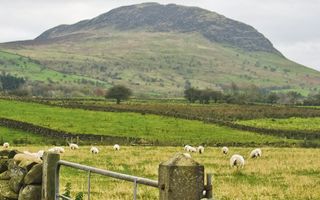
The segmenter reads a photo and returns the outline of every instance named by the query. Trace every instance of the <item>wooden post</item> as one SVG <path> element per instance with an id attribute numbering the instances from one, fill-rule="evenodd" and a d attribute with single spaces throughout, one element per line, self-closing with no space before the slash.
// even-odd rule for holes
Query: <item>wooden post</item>
<path id="1" fill-rule="evenodd" d="M 56 184 L 57 184 L 55 179 L 56 173 L 57 164 L 60 159 L 60 155 L 56 153 L 50 152 L 45 152 L 43 158 L 43 163 L 42 192 L 42 200 L 55 200 L 56 198 Z"/>
<path id="2" fill-rule="evenodd" d="M 180 199 L 187 200 L 200 200 L 203 196 L 203 192 L 205 188 L 204 183 L 204 166 L 196 162 L 192 159 L 187 157 L 183 154 L 177 154 L 170 160 L 159 165 L 159 182 L 160 196 L 160 200 L 176 200 Z"/>

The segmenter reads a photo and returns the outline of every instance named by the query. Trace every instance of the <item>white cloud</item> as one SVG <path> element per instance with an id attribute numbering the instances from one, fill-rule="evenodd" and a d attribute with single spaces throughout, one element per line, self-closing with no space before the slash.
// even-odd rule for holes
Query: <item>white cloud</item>
<path id="1" fill-rule="evenodd" d="M 289 58 L 300 63 L 315 68 L 320 66 L 320 52 L 319 43 L 314 41 L 320 41 L 320 0 L 310 0 L 306 1 L 296 0 L 267 0 L 263 1 L 259 0 L 152 0 L 163 4 L 173 3 L 192 6 L 197 6 L 217 12 L 231 18 L 250 24 L 262 33 Z M 119 6 L 146 2 L 142 0 L 53 0 L 0 0 L 0 42 L 28 39 L 33 39 L 44 31 L 60 24 L 71 24 L 84 19 L 92 18 Z"/>

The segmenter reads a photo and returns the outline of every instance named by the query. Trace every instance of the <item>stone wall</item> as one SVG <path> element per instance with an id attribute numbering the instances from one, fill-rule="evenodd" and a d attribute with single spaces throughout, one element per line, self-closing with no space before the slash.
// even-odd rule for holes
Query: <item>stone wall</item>
<path id="1" fill-rule="evenodd" d="M 27 155 L 15 150 L 4 150 L 0 152 L 0 200 L 41 200 L 42 182 L 42 160 L 33 156 Z"/>

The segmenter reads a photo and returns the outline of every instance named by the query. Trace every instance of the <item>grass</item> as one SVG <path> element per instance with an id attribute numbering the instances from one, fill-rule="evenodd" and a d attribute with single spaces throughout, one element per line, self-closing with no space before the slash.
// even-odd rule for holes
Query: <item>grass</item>
<path id="1" fill-rule="evenodd" d="M 271 129 L 290 130 L 311 131 L 320 131 L 320 125 L 319 127 L 320 122 L 320 118 L 318 117 L 310 118 L 306 118 L 290 117 L 292 118 L 282 119 L 273 119 L 275 118 L 269 119 L 271 118 L 259 119 L 250 120 L 238 121 L 237 123 L 241 124 L 255 127 Z"/>
<path id="2" fill-rule="evenodd" d="M 49 68 L 62 73 L 66 72 L 81 76 L 86 75 L 94 79 L 100 80 L 110 84 L 128 84 L 137 96 L 169 97 L 182 96 L 186 80 L 190 81 L 193 87 L 220 89 L 222 85 L 229 85 L 233 82 L 245 86 L 252 84 L 262 87 L 272 87 L 276 90 L 290 89 L 300 91 L 305 95 L 315 88 L 319 88 L 320 82 L 320 73 L 288 60 L 275 54 L 256 52 L 251 53 L 243 51 L 217 43 L 212 43 L 198 34 L 192 33 L 155 33 L 141 31 L 121 32 L 110 30 L 107 34 L 96 32 L 88 37 L 61 39 L 63 40 L 33 45 L 22 45 L 18 48 L 8 44 L 0 46 L 3 50 L 33 58 L 45 64 Z"/>
<path id="3" fill-rule="evenodd" d="M 30 58 L 11 53 L 0 51 L 0 71 L 3 71 L 19 77 L 23 77 L 27 80 L 31 82 L 35 82 L 36 81 L 44 83 L 55 83 L 63 85 L 66 84 L 80 84 L 83 80 L 93 82 L 93 83 L 97 82 L 101 84 L 105 84 L 104 82 L 93 78 L 89 78 L 84 76 L 74 75 L 57 71 L 49 68 Z"/>
<path id="4" fill-rule="evenodd" d="M 205 166 L 206 173 L 213 173 L 214 176 L 213 181 L 214 195 L 216 199 L 227 200 L 235 199 L 244 200 L 251 199 L 276 200 L 295 200 L 318 199 L 320 195 L 320 178 L 319 161 L 320 149 L 286 148 L 262 148 L 263 154 L 261 158 L 253 160 L 248 158 L 251 148 L 231 148 L 228 156 L 222 154 L 219 148 L 214 148 L 208 147 L 202 155 L 196 154 L 192 154 L 193 159 Z M 79 151 L 72 151 L 68 150 L 62 155 L 62 159 L 96 167 L 137 176 L 145 177 L 157 180 L 158 168 L 159 163 L 166 161 L 178 152 L 182 152 L 182 147 L 134 147 L 122 146 L 120 152 L 114 152 L 111 146 L 100 146 L 101 153 L 97 155 L 91 155 L 89 152 L 90 147 L 82 145 Z M 91 188 L 92 194 L 91 198 L 95 199 L 108 200 L 132 199 L 132 188 L 133 184 L 93 174 L 92 179 Z M 62 167 L 61 182 L 61 191 L 67 182 L 72 182 L 72 187 L 73 195 L 78 192 L 83 191 L 86 198 L 87 184 L 87 173 L 67 168 Z M 246 163 L 244 169 L 239 172 L 229 167 L 229 159 L 233 153 L 239 153 L 245 157 Z M 158 199 L 158 190 L 139 185 L 138 190 L 138 195 L 139 199 Z M 42 149 L 48 149 L 48 146 L 42 147 L 27 146 L 17 148 L 23 150 L 36 151 Z"/>
<path id="5" fill-rule="evenodd" d="M 168 142 L 168 144 L 181 144 L 188 143 L 192 144 L 207 143 L 231 143 L 235 142 L 239 144 L 243 144 L 286 143 L 286 144 L 299 142 L 295 140 L 288 140 L 276 137 L 260 135 L 255 133 L 236 130 L 230 128 L 218 126 L 213 124 L 206 124 L 202 122 L 193 120 L 187 120 L 170 117 L 166 117 L 154 115 L 145 115 L 134 113 L 113 113 L 107 112 L 89 111 L 78 109 L 69 109 L 49 106 L 38 104 L 4 100 L 0 100 L 0 117 L 7 118 L 30 123 L 57 130 L 61 130 L 73 133 L 97 134 L 102 135 L 145 138 L 152 141 L 157 140 L 163 143 Z"/>
<path id="6" fill-rule="evenodd" d="M 18 145 L 25 144 L 47 144 L 47 143 L 43 141 L 47 140 L 42 137 L 35 134 L 29 133 L 20 130 L 5 128 L 7 127 L 0 127 L 0 144 L 5 143 L 3 142 L 8 142 L 11 144 Z"/>

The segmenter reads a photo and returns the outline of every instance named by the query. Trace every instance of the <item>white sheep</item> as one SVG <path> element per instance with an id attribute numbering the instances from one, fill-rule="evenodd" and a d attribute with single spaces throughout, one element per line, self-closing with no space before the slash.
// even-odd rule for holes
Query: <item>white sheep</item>
<path id="1" fill-rule="evenodd" d="M 8 144 L 10 143 L 7 142 L 3 143 L 3 147 L 4 149 L 8 149 L 10 145 Z"/>
<path id="2" fill-rule="evenodd" d="M 229 149 L 227 149 L 229 148 L 225 146 L 223 147 L 222 148 L 222 153 L 224 154 L 228 154 Z"/>
<path id="3" fill-rule="evenodd" d="M 262 152 L 261 149 L 257 148 L 257 149 L 252 150 L 250 154 L 250 157 L 253 158 L 261 157 L 262 156 Z"/>
<path id="4" fill-rule="evenodd" d="M 48 150 L 50 152 L 59 153 L 60 154 L 65 152 L 64 148 L 62 147 L 54 147 Z"/>
<path id="5" fill-rule="evenodd" d="M 245 161 L 243 157 L 243 156 L 237 154 L 233 155 L 230 159 L 230 166 L 233 167 L 237 167 L 239 170 L 239 168 L 243 168 L 245 163 Z"/>
<path id="6" fill-rule="evenodd" d="M 197 152 L 201 154 L 204 153 L 204 149 L 205 150 L 203 146 L 200 146 L 196 149 L 199 151 Z"/>
<path id="7" fill-rule="evenodd" d="M 23 151 L 23 153 L 27 155 L 32 156 L 38 159 L 42 159 L 44 152 L 45 151 L 41 150 L 36 153 L 32 153 L 28 151 Z"/>
<path id="8" fill-rule="evenodd" d="M 189 145 L 185 145 L 184 148 L 185 151 L 188 151 L 188 148 L 192 147 Z"/>
<path id="9" fill-rule="evenodd" d="M 90 152 L 93 154 L 98 154 L 99 153 L 99 149 L 96 147 L 91 147 Z"/>
<path id="10" fill-rule="evenodd" d="M 195 147 L 191 147 L 191 146 L 186 150 L 189 152 L 195 152 L 193 153 L 197 152 L 197 149 Z"/>
<path id="11" fill-rule="evenodd" d="M 119 151 L 120 149 L 120 145 L 116 144 L 113 146 L 113 148 L 115 151 Z"/>
<path id="12" fill-rule="evenodd" d="M 80 148 L 79 147 L 77 144 L 71 143 L 70 142 L 69 146 L 71 150 L 75 150 Z"/>
<path id="13" fill-rule="evenodd" d="M 188 153 L 183 153 L 184 156 L 188 158 L 192 158 L 190 154 Z"/>

